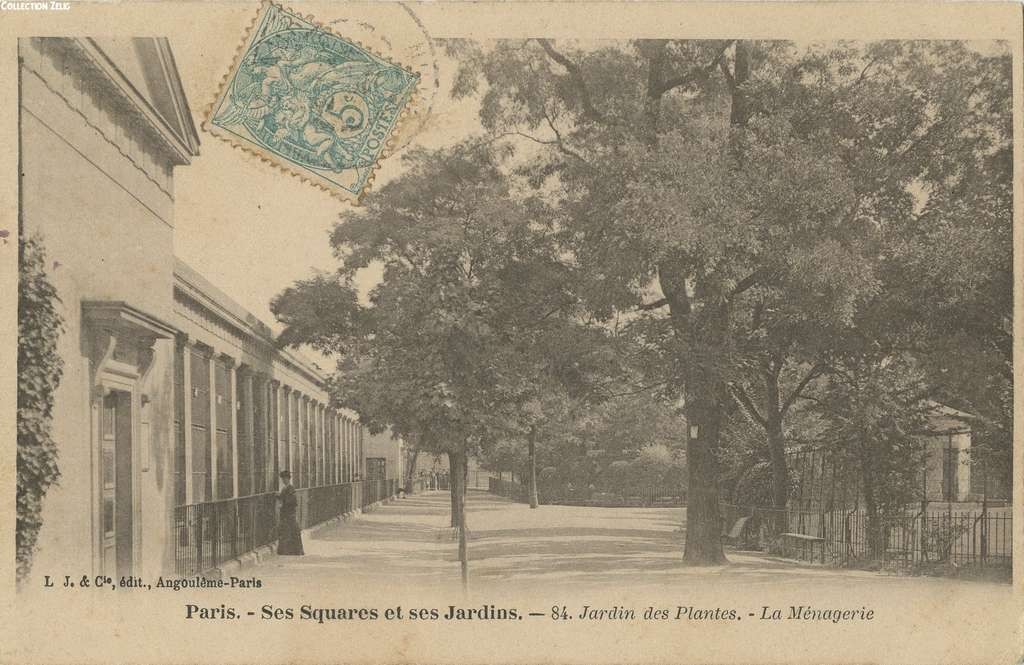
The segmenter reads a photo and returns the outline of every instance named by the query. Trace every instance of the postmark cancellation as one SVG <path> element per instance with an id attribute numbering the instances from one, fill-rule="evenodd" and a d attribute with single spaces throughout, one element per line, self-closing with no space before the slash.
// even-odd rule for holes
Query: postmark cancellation
<path id="1" fill-rule="evenodd" d="M 263 4 L 208 114 L 205 127 L 209 132 L 333 193 L 353 201 L 369 186 L 378 163 L 386 155 L 403 115 L 409 112 L 419 75 L 297 13 L 269 2 Z"/>

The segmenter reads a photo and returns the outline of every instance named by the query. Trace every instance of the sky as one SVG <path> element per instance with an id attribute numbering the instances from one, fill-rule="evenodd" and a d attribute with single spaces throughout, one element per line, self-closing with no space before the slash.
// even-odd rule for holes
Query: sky
<path id="1" fill-rule="evenodd" d="M 206 132 L 202 127 L 219 80 L 230 68 L 233 45 L 186 35 L 170 41 L 200 137 L 200 155 L 189 165 L 175 169 L 175 253 L 183 260 L 277 332 L 281 328 L 270 313 L 268 301 L 287 286 L 320 270 L 331 271 L 338 266 L 328 242 L 328 234 L 342 212 L 351 205 L 276 168 Z M 372 29 L 365 24 L 336 23 L 335 29 L 421 72 L 422 77 L 417 107 L 421 113 L 406 123 L 416 133 L 408 132 L 400 143 L 409 141 L 401 151 L 384 159 L 374 181 L 379 187 L 402 172 L 401 155 L 416 146 L 435 148 L 452 144 L 480 130 L 475 99 L 452 101 L 449 92 L 457 66 L 445 56 L 443 45 L 433 42 L 433 53 L 424 35 L 398 5 L 382 8 L 394 29 L 373 41 Z M 363 276 L 365 286 L 372 285 L 376 275 L 371 270 Z"/>
<path id="2" fill-rule="evenodd" d="M 270 300 L 289 285 L 320 270 L 331 271 L 338 267 L 328 242 L 328 234 L 348 204 L 211 135 L 202 128 L 209 107 L 241 41 L 224 41 L 223 35 L 240 35 L 255 16 L 254 6 L 242 2 L 236 6 L 219 5 L 216 12 L 196 5 L 196 19 L 193 24 L 170 23 L 169 38 L 200 137 L 200 156 L 175 171 L 175 250 L 178 256 L 273 329 L 280 330 L 269 309 Z M 479 99 L 452 100 L 449 94 L 457 67 L 421 21 L 406 6 L 395 3 L 357 4 L 333 4 L 317 8 L 315 16 L 341 34 L 359 42 L 420 73 L 419 116 L 406 124 L 417 131 L 401 140 L 405 149 L 383 160 L 373 185 L 378 187 L 402 173 L 401 155 L 416 146 L 435 148 L 450 145 L 482 131 L 477 116 Z M 371 270 L 364 277 L 364 290 L 376 280 Z M 426 20 L 436 32 L 437 19 Z"/>

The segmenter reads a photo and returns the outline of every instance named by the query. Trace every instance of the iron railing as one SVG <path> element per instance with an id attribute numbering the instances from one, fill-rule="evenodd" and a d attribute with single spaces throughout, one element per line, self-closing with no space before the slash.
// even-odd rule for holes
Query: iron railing
<path id="1" fill-rule="evenodd" d="M 192 575 L 208 570 L 225 561 L 269 543 L 277 538 L 276 494 L 267 493 L 247 497 L 180 506 L 175 509 L 175 551 L 176 573 L 180 575 Z"/>
<path id="2" fill-rule="evenodd" d="M 223 563 L 277 540 L 278 508 L 276 493 L 265 493 L 245 497 L 178 506 L 174 511 L 175 572 L 179 576 L 189 576 L 203 573 Z M 297 518 L 300 528 L 311 527 L 358 508 L 362 508 L 393 496 L 397 490 L 397 480 L 391 479 L 344 483 L 296 490 Z"/>
<path id="3" fill-rule="evenodd" d="M 604 492 L 583 488 L 570 490 L 562 488 L 558 490 L 542 486 L 538 488 L 539 502 L 546 505 L 571 505 L 601 507 L 632 507 L 681 506 L 685 505 L 685 493 L 680 487 L 668 486 L 644 486 L 616 492 Z M 525 503 L 529 502 L 529 488 L 525 485 L 515 482 L 489 477 L 488 482 L 488 492 Z"/>
<path id="4" fill-rule="evenodd" d="M 488 490 L 490 493 L 505 497 L 521 503 L 529 503 L 529 495 L 528 488 L 521 484 L 492 477 L 488 477 Z"/>
<path id="5" fill-rule="evenodd" d="M 345 514 L 361 506 L 360 501 L 362 490 L 360 481 L 300 489 L 296 491 L 297 505 L 297 518 L 300 528 L 307 528 L 326 521 L 334 517 Z"/>
<path id="6" fill-rule="evenodd" d="M 749 517 L 742 539 L 749 545 L 770 549 L 785 547 L 783 533 L 806 535 L 820 539 L 826 558 L 839 565 L 871 561 L 896 568 L 922 568 L 932 566 L 1010 566 L 1012 554 L 1012 516 L 1006 508 L 966 511 L 936 510 L 908 510 L 900 515 L 877 518 L 872 526 L 864 509 L 823 511 L 789 510 L 721 505 L 724 532 L 741 517 Z"/>
<path id="7" fill-rule="evenodd" d="M 397 493 L 398 481 L 394 479 L 379 479 L 377 480 L 368 480 L 363 482 L 362 506 L 365 507 L 383 500 Z"/>

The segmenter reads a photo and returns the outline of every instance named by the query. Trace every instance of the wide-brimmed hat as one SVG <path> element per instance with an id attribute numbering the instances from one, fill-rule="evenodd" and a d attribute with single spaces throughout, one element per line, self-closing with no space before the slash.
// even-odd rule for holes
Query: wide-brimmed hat
<path id="1" fill-rule="evenodd" d="M 290 479 L 291 475 L 290 471 L 285 470 L 280 472 L 279 477 L 282 479 Z"/>

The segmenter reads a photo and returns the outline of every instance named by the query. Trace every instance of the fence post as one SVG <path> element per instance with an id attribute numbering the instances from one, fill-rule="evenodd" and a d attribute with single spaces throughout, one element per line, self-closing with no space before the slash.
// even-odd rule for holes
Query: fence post
<path id="1" fill-rule="evenodd" d="M 981 537 L 981 557 L 982 563 L 985 563 L 988 553 L 988 530 L 987 507 L 987 495 L 983 495 L 982 509 L 981 524 L 982 522 Z"/>

